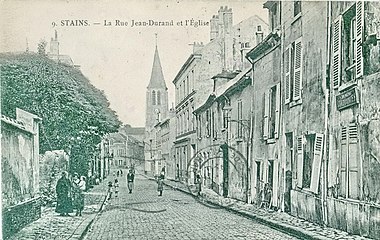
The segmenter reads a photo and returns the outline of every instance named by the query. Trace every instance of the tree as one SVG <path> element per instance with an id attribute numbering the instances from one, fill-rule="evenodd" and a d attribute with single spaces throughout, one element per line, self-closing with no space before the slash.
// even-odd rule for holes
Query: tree
<path id="1" fill-rule="evenodd" d="M 40 137 L 40 149 L 42 153 L 48 150 L 62 149 L 70 153 L 70 169 L 84 175 L 87 174 L 88 162 L 97 145 L 106 133 L 115 132 L 121 124 L 115 112 L 109 108 L 109 103 L 103 92 L 93 86 L 85 76 L 76 68 L 60 64 L 38 54 L 27 54 L 0 54 L 0 76 L 2 80 L 1 95 L 1 110 L 2 114 L 15 118 L 15 107 L 20 108 L 35 114 L 42 118 Z"/>

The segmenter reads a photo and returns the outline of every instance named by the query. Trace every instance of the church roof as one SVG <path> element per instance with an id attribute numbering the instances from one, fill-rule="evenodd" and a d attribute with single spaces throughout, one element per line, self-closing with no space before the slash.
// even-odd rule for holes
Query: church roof
<path id="1" fill-rule="evenodd" d="M 158 50 L 156 45 L 154 56 L 154 58 L 152 70 L 150 81 L 148 87 L 149 88 L 162 88 L 167 89 L 163 74 L 163 73 L 160 60 Z"/>

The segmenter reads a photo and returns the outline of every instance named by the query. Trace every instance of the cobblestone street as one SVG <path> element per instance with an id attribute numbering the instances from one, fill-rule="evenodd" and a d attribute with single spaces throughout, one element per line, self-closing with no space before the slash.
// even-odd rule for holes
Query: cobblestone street
<path id="1" fill-rule="evenodd" d="M 121 181 L 119 197 L 110 199 L 103 211 L 98 215 L 85 238 L 89 240 L 98 239 L 213 239 L 291 239 L 295 238 L 246 218 L 229 212 L 225 210 L 200 204 L 192 197 L 179 191 L 176 191 L 166 187 L 162 197 L 158 196 L 155 182 L 138 175 L 136 178 L 134 193 L 129 194 L 126 187 L 126 180 Z"/>

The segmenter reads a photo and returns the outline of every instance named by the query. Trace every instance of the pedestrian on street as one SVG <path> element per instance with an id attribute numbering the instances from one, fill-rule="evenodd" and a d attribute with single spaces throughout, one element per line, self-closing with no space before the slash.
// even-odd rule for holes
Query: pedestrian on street
<path id="1" fill-rule="evenodd" d="M 134 174 L 132 170 L 132 168 L 127 175 L 127 180 L 129 192 L 131 195 L 134 185 Z"/>
<path id="2" fill-rule="evenodd" d="M 113 186 L 112 181 L 109 181 L 108 184 L 108 200 L 110 200 L 112 196 L 112 190 Z"/>
<path id="3" fill-rule="evenodd" d="M 196 176 L 196 180 L 198 191 L 197 190 L 197 195 L 200 196 L 202 185 L 201 175 L 198 173 Z"/>
<path id="4" fill-rule="evenodd" d="M 56 187 L 57 201 L 57 205 L 55 211 L 61 215 L 62 216 L 69 216 L 68 212 L 69 213 L 73 212 L 72 206 L 71 195 L 70 197 L 71 184 L 69 179 L 68 178 L 68 172 L 64 171 L 63 173 L 62 171 L 62 176 L 58 181 Z"/>
<path id="5" fill-rule="evenodd" d="M 114 182 L 114 186 L 115 198 L 117 198 L 118 197 L 119 187 L 118 179 L 115 179 Z"/>
<path id="6" fill-rule="evenodd" d="M 117 176 L 118 178 L 120 174 L 119 169 L 116 174 Z"/>
<path id="7" fill-rule="evenodd" d="M 84 196 L 83 192 L 85 189 L 86 185 L 84 180 L 84 176 L 81 176 L 81 178 L 77 177 L 80 176 L 76 173 L 75 172 L 73 179 L 72 192 L 73 190 L 73 205 L 76 210 L 76 216 L 81 216 L 84 208 Z"/>
<path id="8" fill-rule="evenodd" d="M 157 189 L 159 193 L 159 196 L 162 196 L 163 190 L 163 185 L 164 175 L 161 174 L 158 179 L 157 184 L 158 182 L 158 187 Z"/>
<path id="9" fill-rule="evenodd" d="M 123 176 L 123 172 L 121 168 L 120 171 L 121 176 Z"/>

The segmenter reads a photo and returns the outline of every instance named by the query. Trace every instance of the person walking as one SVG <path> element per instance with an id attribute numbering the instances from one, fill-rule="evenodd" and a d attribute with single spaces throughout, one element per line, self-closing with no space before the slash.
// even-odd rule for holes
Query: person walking
<path id="1" fill-rule="evenodd" d="M 112 196 L 112 190 L 113 186 L 112 181 L 109 181 L 108 184 L 108 200 L 110 200 Z"/>
<path id="2" fill-rule="evenodd" d="M 84 177 L 83 175 L 80 179 L 78 176 L 80 176 L 76 173 L 75 172 L 73 179 L 73 183 L 72 187 L 73 191 L 73 205 L 76 210 L 76 216 L 81 216 L 84 208 L 84 196 L 83 192 L 85 189 L 85 184 Z"/>
<path id="3" fill-rule="evenodd" d="M 132 170 L 132 168 L 127 175 L 127 181 L 129 192 L 131 195 L 134 185 L 134 178 L 135 176 Z"/>
<path id="4" fill-rule="evenodd" d="M 114 186 L 115 198 L 119 197 L 118 196 L 119 188 L 119 184 L 118 179 L 115 179 L 114 182 Z"/>
<path id="5" fill-rule="evenodd" d="M 72 203 L 70 194 L 71 186 L 70 180 L 68 178 L 68 172 L 64 171 L 61 177 L 58 181 L 56 187 L 57 201 L 57 205 L 55 211 L 61 215 L 62 216 L 69 216 L 69 214 L 73 211 L 72 207 Z"/>
<path id="6" fill-rule="evenodd" d="M 159 196 L 162 196 L 163 190 L 163 185 L 164 175 L 161 174 L 158 178 L 157 185 L 158 183 L 158 187 L 157 189 L 159 193 Z"/>

